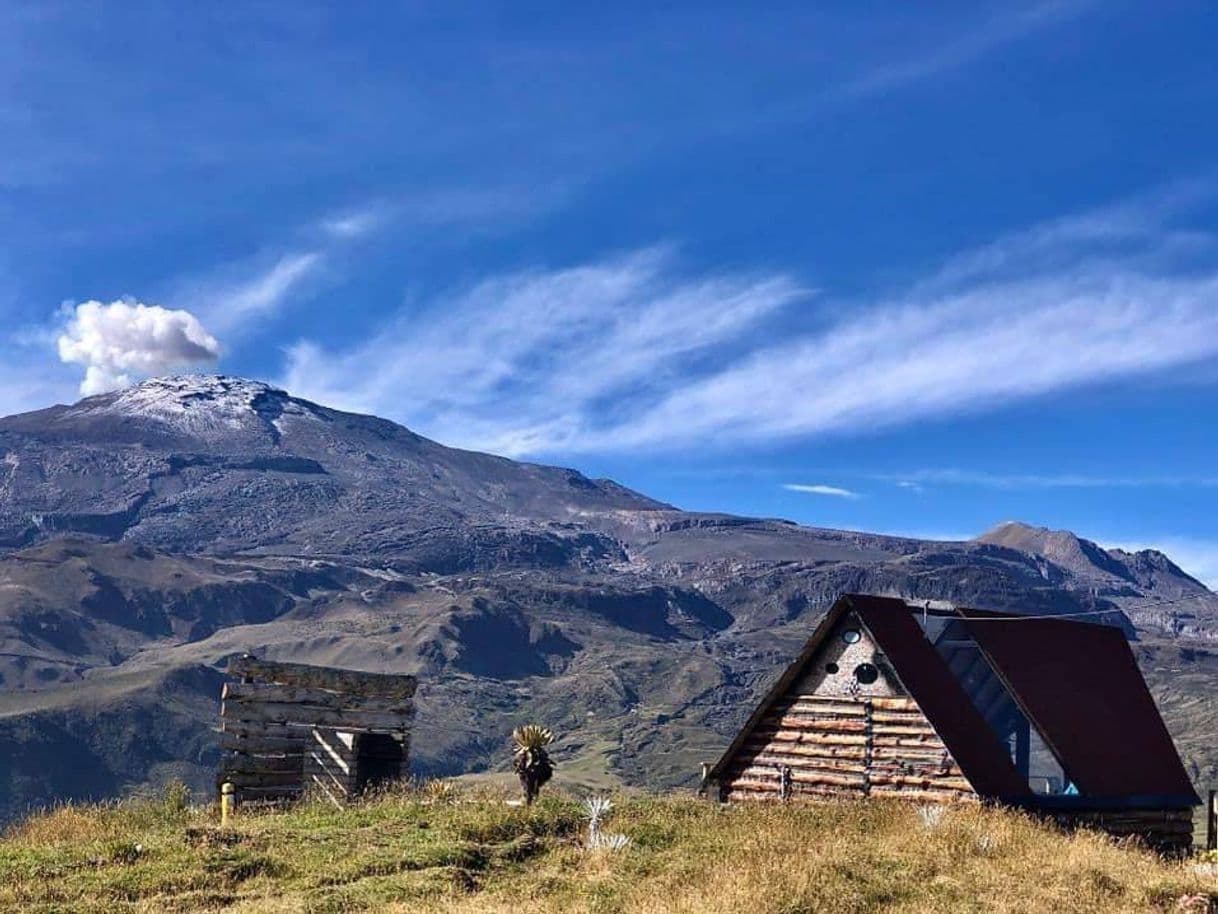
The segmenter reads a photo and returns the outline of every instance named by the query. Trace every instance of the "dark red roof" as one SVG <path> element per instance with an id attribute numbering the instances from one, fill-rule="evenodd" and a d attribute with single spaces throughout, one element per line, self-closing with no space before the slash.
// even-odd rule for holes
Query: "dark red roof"
<path id="1" fill-rule="evenodd" d="M 1090 802 L 1127 805 L 1184 806 L 1199 802 L 1122 632 L 1114 627 L 1069 620 L 1006 616 L 961 608 L 953 613 L 965 621 L 987 660 L 1054 753 L 1082 795 L 1049 798 L 1084 805 Z M 852 611 L 859 616 L 911 697 L 915 699 L 976 791 L 986 797 L 1033 806 L 1047 799 L 1033 794 L 1007 752 L 915 619 L 919 610 L 900 599 L 850 594 L 837 600 L 793 663 L 779 677 L 707 777 L 715 781 L 769 709 L 799 676 L 843 615 Z"/>
<path id="2" fill-rule="evenodd" d="M 981 795 L 1011 797 L 1030 793 L 1028 783 L 1017 771 L 1008 753 L 927 638 L 906 603 L 896 599 L 851 595 L 844 599 L 856 612 L 873 636 L 911 697 L 915 699 L 974 789 Z"/>
<path id="3" fill-rule="evenodd" d="M 1186 806 L 1199 801 L 1122 631 L 1109 626 L 1072 620 L 998 617 L 978 610 L 960 609 L 975 640 L 1084 797 L 1150 796 L 1176 798 Z"/>

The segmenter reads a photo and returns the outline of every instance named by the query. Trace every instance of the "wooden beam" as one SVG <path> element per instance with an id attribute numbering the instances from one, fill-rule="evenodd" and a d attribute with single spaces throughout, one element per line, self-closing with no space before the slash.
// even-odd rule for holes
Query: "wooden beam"
<path id="1" fill-rule="evenodd" d="M 309 687 L 261 683 L 225 683 L 222 694 L 223 701 L 248 702 L 298 703 L 322 708 L 360 710 L 412 714 L 414 706 L 412 698 L 388 698 L 377 696 L 350 695 Z"/>
<path id="2" fill-rule="evenodd" d="M 304 758 L 303 754 L 277 756 L 265 755 L 259 756 L 236 753 L 226 753 L 221 759 L 221 768 L 226 773 L 300 772 L 303 770 Z"/>
<path id="3" fill-rule="evenodd" d="M 220 747 L 222 751 L 231 751 L 249 754 L 301 754 L 311 731 L 299 727 L 297 735 L 286 737 L 265 737 L 257 735 L 240 736 L 225 732 L 220 735 Z"/>
<path id="4" fill-rule="evenodd" d="M 232 659 L 228 665 L 228 673 L 231 677 L 267 683 L 323 689 L 344 694 L 395 699 L 407 699 L 413 696 L 417 687 L 417 678 L 409 675 L 382 674 L 292 663 L 266 661 L 247 656 Z"/>
<path id="5" fill-rule="evenodd" d="M 861 746 L 866 744 L 867 739 L 866 735 L 822 733 L 798 730 L 770 730 L 766 731 L 758 730 L 751 735 L 746 745 L 765 744 L 771 740 L 809 744 L 848 746 Z"/>
<path id="6" fill-rule="evenodd" d="M 246 721 L 230 716 L 224 716 L 222 705 L 221 733 L 235 739 L 244 737 L 253 738 L 278 738 L 290 740 L 302 740 L 310 737 L 311 730 L 304 727 L 270 723 L 263 721 Z"/>
<path id="7" fill-rule="evenodd" d="M 259 702 L 234 702 L 224 701 L 221 714 L 251 724 L 261 723 L 329 728 L 347 730 L 381 730 L 396 731 L 407 730 L 410 726 L 412 714 L 398 712 L 381 712 L 323 708 L 293 703 Z"/>
<path id="8" fill-rule="evenodd" d="M 299 783 L 295 785 L 284 785 L 257 787 L 253 786 L 237 787 L 237 795 L 240 801 L 270 801 L 295 799 L 303 793 L 303 784 Z"/>
<path id="9" fill-rule="evenodd" d="M 235 787 L 243 789 L 253 787 L 279 787 L 298 788 L 302 785 L 303 774 L 301 770 L 287 772 L 275 771 L 230 771 L 222 768 L 222 780 L 233 783 Z"/>
<path id="10" fill-rule="evenodd" d="M 871 699 L 872 708 L 876 709 L 893 710 L 916 710 L 920 712 L 917 702 L 910 698 L 904 697 L 875 697 Z"/>
<path id="11" fill-rule="evenodd" d="M 775 722 L 776 726 L 782 729 L 800 730 L 824 733 L 866 733 L 867 727 L 865 720 L 839 720 L 807 719 L 795 717 L 782 717 Z"/>

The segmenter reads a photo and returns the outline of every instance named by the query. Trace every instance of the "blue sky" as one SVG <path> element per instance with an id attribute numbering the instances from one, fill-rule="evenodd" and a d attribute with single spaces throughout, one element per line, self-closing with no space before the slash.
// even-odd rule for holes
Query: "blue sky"
<path id="1" fill-rule="evenodd" d="M 0 413 L 33 408 L 170 370 L 218 370 L 265 379 L 327 404 L 385 415 L 446 443 L 577 466 L 687 507 L 780 516 L 818 525 L 946 537 L 970 537 L 1007 518 L 1071 529 L 1109 545 L 1164 547 L 1191 572 L 1218 583 L 1218 159 L 1217 7 L 1207 2 L 1117 3 L 872 4 L 669 5 L 212 3 L 4 4 L 0 15 Z"/>

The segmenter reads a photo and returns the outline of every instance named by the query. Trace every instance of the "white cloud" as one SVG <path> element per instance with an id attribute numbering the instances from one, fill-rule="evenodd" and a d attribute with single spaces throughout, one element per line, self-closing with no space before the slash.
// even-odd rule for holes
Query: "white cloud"
<path id="1" fill-rule="evenodd" d="M 317 251 L 299 251 L 283 255 L 252 275 L 226 279 L 211 278 L 179 291 L 174 298 L 189 302 L 193 310 L 202 315 L 209 325 L 221 333 L 245 327 L 252 321 L 275 313 L 300 289 L 304 282 L 313 277 L 324 263 L 324 255 Z"/>
<path id="2" fill-rule="evenodd" d="M 953 468 L 933 468 L 907 471 L 896 475 L 880 475 L 868 477 L 893 481 L 900 487 L 921 490 L 924 484 L 1006 490 L 1063 489 L 1213 487 L 1218 486 L 1218 477 L 1155 475 L 1105 475 L 1077 473 L 1001 473 Z"/>
<path id="3" fill-rule="evenodd" d="M 785 490 L 808 494 L 849 499 L 860 498 L 859 494 L 851 490 L 839 487 L 821 484 L 805 484 L 790 483 L 782 485 Z"/>
<path id="4" fill-rule="evenodd" d="M 128 298 L 108 303 L 89 301 L 77 305 L 57 342 L 60 361 L 85 366 L 85 376 L 80 385 L 81 394 L 90 395 L 128 385 L 137 378 L 214 362 L 219 357 L 220 345 L 191 312 L 144 304 Z"/>
<path id="5" fill-rule="evenodd" d="M 649 249 L 604 262 L 558 270 L 517 273 L 490 279 L 462 292 L 403 311 L 360 345 L 338 353 L 307 341 L 292 347 L 283 384 L 296 393 L 333 404 L 400 418 L 447 442 L 515 455 L 578 445 L 594 417 L 615 415 L 656 397 L 686 377 L 692 366 L 731 357 L 763 320 L 811 294 L 785 275 L 715 275 L 689 279 L 673 275 L 673 257 L 665 250 Z"/>
<path id="6" fill-rule="evenodd" d="M 333 351 L 307 339 L 291 347 L 284 384 L 304 395 L 396 418 L 442 440 L 512 455 L 726 447 L 858 432 L 973 412 L 1079 387 L 1169 372 L 1218 360 L 1218 238 L 1170 227 L 1176 204 L 1142 200 L 1033 227 L 961 255 L 899 292 L 870 301 L 820 301 L 814 314 L 796 313 L 794 305 L 810 295 L 799 281 L 784 273 L 684 276 L 670 253 L 655 249 L 572 268 L 495 276 L 459 293 L 407 306 L 357 346 Z M 1089 477 L 1024 477 L 988 480 L 994 485 L 1087 485 Z M 934 482 L 932 477 L 904 473 L 893 481 Z"/>
<path id="7" fill-rule="evenodd" d="M 873 68 L 837 87 L 829 96 L 843 100 L 855 100 L 882 94 L 911 84 L 915 84 L 942 73 L 960 69 L 988 55 L 991 51 L 1074 17 L 1094 6 L 1093 0 L 1068 0 L 1068 2 L 1047 2 L 1021 6 L 1013 4 L 1000 8 L 1000 13 L 971 30 L 956 35 L 954 39 L 915 57 L 890 62 Z"/>
<path id="8" fill-rule="evenodd" d="M 322 231 L 333 238 L 344 240 L 358 238 L 367 234 L 379 226 L 382 220 L 381 214 L 373 208 L 348 212 L 323 219 L 320 224 Z"/>
<path id="9" fill-rule="evenodd" d="M 596 445 L 686 444 L 702 440 L 732 441 L 787 438 L 908 423 L 917 419 L 983 409 L 1044 393 L 1176 367 L 1218 355 L 1218 274 L 1178 277 L 1147 275 L 1111 265 L 979 286 L 930 301 L 899 299 L 870 308 L 824 332 L 761 349 L 720 372 L 675 390 L 652 407 L 589 443 Z"/>

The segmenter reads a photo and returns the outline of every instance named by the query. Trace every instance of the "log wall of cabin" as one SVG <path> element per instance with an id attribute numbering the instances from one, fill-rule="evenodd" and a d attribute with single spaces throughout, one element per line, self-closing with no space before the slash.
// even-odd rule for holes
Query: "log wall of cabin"
<path id="1" fill-rule="evenodd" d="M 719 796 L 724 801 L 773 800 L 825 797 L 892 796 L 934 802 L 977 799 L 975 792 L 915 701 L 909 697 L 867 633 L 849 615 L 827 638 L 800 676 L 770 708 L 726 768 L 719 784 Z M 862 664 L 873 665 L 880 674 L 873 683 L 861 683 L 854 672 Z M 859 631 L 859 641 L 848 644 L 840 637 L 845 630 Z"/>
<path id="2" fill-rule="evenodd" d="M 239 802 L 289 800 L 300 796 L 306 788 L 320 789 L 338 803 L 350 798 L 358 789 L 357 740 L 363 732 L 390 733 L 403 748 L 400 777 L 408 776 L 409 729 L 413 718 L 414 677 L 399 677 L 268 662 L 242 658 L 232 663 L 228 671 L 244 680 L 225 684 L 221 704 L 221 764 L 217 783 L 232 782 Z"/>

